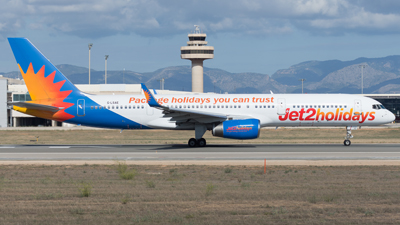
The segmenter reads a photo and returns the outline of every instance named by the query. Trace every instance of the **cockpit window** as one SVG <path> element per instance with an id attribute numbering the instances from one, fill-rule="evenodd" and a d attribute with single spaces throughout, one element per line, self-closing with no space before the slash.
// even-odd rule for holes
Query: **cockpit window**
<path id="1" fill-rule="evenodd" d="M 384 106 L 379 104 L 376 104 L 371 106 L 373 107 L 371 108 L 379 110 L 380 109 L 385 109 L 385 107 Z"/>

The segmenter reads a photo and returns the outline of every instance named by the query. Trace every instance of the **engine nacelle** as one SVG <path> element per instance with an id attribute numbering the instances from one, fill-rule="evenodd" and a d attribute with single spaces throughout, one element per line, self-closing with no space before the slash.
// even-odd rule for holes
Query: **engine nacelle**
<path id="1" fill-rule="evenodd" d="M 225 121 L 213 128 L 212 132 L 213 136 L 215 136 L 234 139 L 254 139 L 259 137 L 260 131 L 260 121 L 257 119 L 246 119 L 244 120 L 229 120 Z"/>

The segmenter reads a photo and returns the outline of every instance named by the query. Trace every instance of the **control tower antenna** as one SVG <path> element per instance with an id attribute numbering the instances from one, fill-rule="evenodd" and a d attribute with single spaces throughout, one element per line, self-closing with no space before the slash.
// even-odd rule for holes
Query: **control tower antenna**
<path id="1" fill-rule="evenodd" d="M 198 25 L 194 25 L 195 29 L 193 33 L 188 34 L 189 41 L 187 42 L 187 46 L 181 46 L 181 58 L 191 60 L 192 64 L 192 92 L 203 93 L 203 61 L 207 59 L 214 59 L 214 47 L 210 46 L 206 46 L 207 44 L 206 38 L 206 34 L 202 33 Z"/>

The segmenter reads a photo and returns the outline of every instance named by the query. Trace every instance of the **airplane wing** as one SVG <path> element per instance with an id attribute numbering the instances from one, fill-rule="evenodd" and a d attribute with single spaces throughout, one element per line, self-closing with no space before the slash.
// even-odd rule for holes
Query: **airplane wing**
<path id="1" fill-rule="evenodd" d="M 227 120 L 230 116 L 225 114 L 219 113 L 213 113 L 196 110 L 178 108 L 168 107 L 160 105 L 146 86 L 142 83 L 141 85 L 149 105 L 151 107 L 157 108 L 163 110 L 164 117 L 171 117 L 170 121 L 183 122 L 191 122 L 189 121 L 204 123 L 221 122 Z"/>
<path id="2" fill-rule="evenodd" d="M 41 110 L 53 112 L 56 112 L 60 110 L 64 109 L 64 107 L 58 107 L 46 105 L 34 103 L 26 102 L 9 102 L 6 104 L 11 105 L 21 107 L 29 109 Z"/>

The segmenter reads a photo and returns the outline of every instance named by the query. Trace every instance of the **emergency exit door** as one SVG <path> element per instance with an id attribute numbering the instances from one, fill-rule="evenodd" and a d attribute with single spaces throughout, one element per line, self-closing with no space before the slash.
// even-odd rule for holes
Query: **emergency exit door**
<path id="1" fill-rule="evenodd" d="M 286 113 L 286 104 L 285 99 L 278 99 L 277 112 L 278 115 L 285 115 Z"/>

